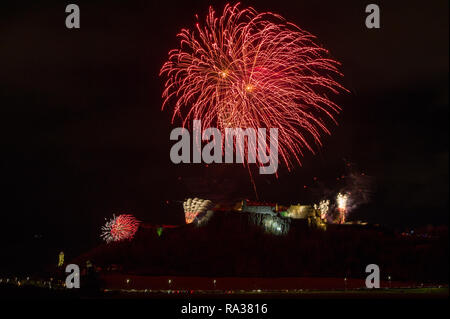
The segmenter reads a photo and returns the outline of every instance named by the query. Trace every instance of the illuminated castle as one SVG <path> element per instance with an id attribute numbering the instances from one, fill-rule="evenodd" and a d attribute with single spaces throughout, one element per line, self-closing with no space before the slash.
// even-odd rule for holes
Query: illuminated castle
<path id="1" fill-rule="evenodd" d="M 277 215 L 278 209 L 278 205 L 276 204 L 265 203 L 251 202 L 247 200 L 242 200 L 241 203 L 240 211 L 244 212 L 262 214 L 266 214 L 274 216 Z"/>
<path id="2" fill-rule="evenodd" d="M 309 226 L 318 228 L 322 229 L 326 229 L 326 224 L 324 218 L 323 220 L 323 215 L 319 207 L 315 205 L 314 206 L 308 205 L 303 205 L 297 204 L 299 205 L 292 205 L 285 211 L 280 213 L 282 216 L 291 218 L 292 219 L 303 219 L 307 221 Z"/>
<path id="3" fill-rule="evenodd" d="M 262 228 L 265 232 L 277 235 L 284 235 L 288 234 L 293 224 L 297 225 L 303 225 L 307 228 L 312 228 L 326 230 L 326 222 L 322 219 L 323 213 L 320 211 L 323 206 L 299 205 L 284 206 L 274 203 L 265 203 L 243 200 L 233 205 L 219 204 L 214 206 L 210 200 L 195 198 L 188 198 L 183 203 L 186 224 L 195 224 L 199 226 L 206 223 L 208 219 L 212 216 L 213 212 L 234 212 L 242 214 L 247 214 L 249 223 Z"/>
<path id="4" fill-rule="evenodd" d="M 288 233 L 293 219 L 302 222 L 307 223 L 307 226 L 322 229 L 326 229 L 325 221 L 321 217 L 321 213 L 319 208 L 308 205 L 293 205 L 286 207 L 277 204 L 252 202 L 244 199 L 236 208 L 237 211 L 251 214 L 251 220 L 256 225 L 262 226 L 267 232 L 278 235 L 284 235 Z"/>

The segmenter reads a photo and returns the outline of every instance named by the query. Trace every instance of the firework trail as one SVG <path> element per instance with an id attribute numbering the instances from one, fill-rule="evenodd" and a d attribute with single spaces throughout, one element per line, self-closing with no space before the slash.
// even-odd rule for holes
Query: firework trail
<path id="1" fill-rule="evenodd" d="M 345 223 L 346 220 L 347 208 L 348 195 L 346 194 L 338 193 L 336 200 L 337 204 L 338 211 L 339 213 L 338 222 L 341 224 Z"/>
<path id="2" fill-rule="evenodd" d="M 182 119 L 183 127 L 189 126 L 191 120 L 200 119 L 205 128 L 218 127 L 223 135 L 225 128 L 252 128 L 256 131 L 260 128 L 278 128 L 278 136 L 279 154 L 289 170 L 295 162 L 299 163 L 305 149 L 315 153 L 311 142 L 321 147 L 321 133 L 331 134 L 325 125 L 324 119 L 328 118 L 335 122 L 334 117 L 341 108 L 328 98 L 329 93 L 335 94 L 347 90 L 334 80 L 333 76 L 343 76 L 338 70 L 339 62 L 328 57 L 328 51 L 315 43 L 315 37 L 274 13 L 259 13 L 252 8 L 242 9 L 237 4 L 233 6 L 226 5 L 222 15 L 218 17 L 211 6 L 204 27 L 199 21 L 193 31 L 184 28 L 178 35 L 180 39 L 180 48 L 170 51 L 168 61 L 163 65 L 160 74 L 167 77 L 165 84 L 163 109 L 169 103 L 174 106 L 172 124 L 177 116 Z M 256 148 L 248 147 L 235 151 L 244 152 L 248 160 L 247 150 Z M 259 154 L 255 154 L 258 165 L 263 165 Z"/>
<path id="3" fill-rule="evenodd" d="M 106 222 L 106 223 L 101 229 L 101 238 L 108 243 L 115 241 L 130 240 L 133 238 L 139 226 L 140 222 L 133 215 L 127 214 L 122 214 L 118 216 L 113 215 L 113 218 Z"/>

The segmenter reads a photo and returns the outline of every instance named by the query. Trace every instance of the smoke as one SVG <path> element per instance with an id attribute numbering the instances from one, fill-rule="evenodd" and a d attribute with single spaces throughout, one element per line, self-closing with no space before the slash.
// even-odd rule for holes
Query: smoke
<path id="1" fill-rule="evenodd" d="M 346 206 L 347 215 L 361 205 L 369 203 L 373 197 L 375 186 L 375 182 L 373 177 L 353 170 L 349 172 L 349 174 L 345 176 L 345 186 L 339 191 L 348 195 Z"/>
<path id="2" fill-rule="evenodd" d="M 315 207 L 320 209 L 322 219 L 324 219 L 330 222 L 343 221 L 355 210 L 362 205 L 369 203 L 372 200 L 375 188 L 375 181 L 374 177 L 368 175 L 356 168 L 357 165 L 347 162 L 345 164 L 345 173 L 336 178 L 336 181 L 328 183 L 318 183 L 312 189 L 317 200 Z M 340 206 L 338 202 L 338 198 L 343 198 L 344 196 L 346 200 L 341 202 Z M 330 201 L 325 214 L 325 203 Z M 341 216 L 343 212 L 346 216 Z M 322 204 L 322 209 L 319 208 Z"/>
<path id="3" fill-rule="evenodd" d="M 213 215 L 215 213 L 211 210 L 207 210 L 207 211 L 202 213 L 197 216 L 196 221 L 196 226 L 201 227 L 201 226 L 205 226 L 209 221 Z"/>

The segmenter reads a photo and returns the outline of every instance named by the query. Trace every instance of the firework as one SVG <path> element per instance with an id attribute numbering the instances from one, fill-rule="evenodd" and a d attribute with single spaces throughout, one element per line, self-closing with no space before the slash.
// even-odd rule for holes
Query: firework
<path id="1" fill-rule="evenodd" d="M 321 200 L 318 205 L 316 204 L 313 205 L 314 209 L 318 210 L 320 214 L 320 218 L 323 220 L 326 220 L 328 215 L 330 201 L 328 200 Z"/>
<path id="2" fill-rule="evenodd" d="M 339 223 L 345 223 L 346 214 L 347 208 L 347 204 L 348 196 L 349 195 L 345 194 L 338 193 L 338 194 L 336 199 L 338 208 L 339 216 Z"/>
<path id="3" fill-rule="evenodd" d="M 160 74 L 166 76 L 163 108 L 170 102 L 174 106 L 172 121 L 178 116 L 182 119 L 183 127 L 188 126 L 191 120 L 200 119 L 205 127 L 218 127 L 224 135 L 225 128 L 252 128 L 256 131 L 260 128 L 278 128 L 279 154 L 289 170 L 295 161 L 299 163 L 305 149 L 315 152 L 311 144 L 321 145 L 321 134 L 331 134 L 325 125 L 325 118 L 333 120 L 341 108 L 328 98 L 329 93 L 336 94 L 345 89 L 332 78 L 343 75 L 338 71 L 339 63 L 328 57 L 328 51 L 316 44 L 314 36 L 274 13 L 259 13 L 252 8 L 240 9 L 238 4 L 234 6 L 226 5 L 221 16 L 217 17 L 215 11 L 210 7 L 204 26 L 198 21 L 194 30 L 183 29 L 178 35 L 180 39 L 180 47 L 169 52 L 168 61 L 163 65 Z M 254 154 L 259 165 L 263 165 L 262 155 Z M 255 149 L 252 145 L 246 149 Z"/>
<path id="4" fill-rule="evenodd" d="M 189 224 L 193 222 L 200 214 L 204 213 L 211 207 L 212 203 L 210 200 L 205 200 L 197 198 L 192 199 L 190 198 L 183 202 L 183 206 L 185 214 L 185 220 L 187 224 Z"/>
<path id="5" fill-rule="evenodd" d="M 131 240 L 134 236 L 139 226 L 140 222 L 133 215 L 127 214 L 122 214 L 116 217 L 115 214 L 102 228 L 101 238 L 108 243 L 115 241 Z"/>

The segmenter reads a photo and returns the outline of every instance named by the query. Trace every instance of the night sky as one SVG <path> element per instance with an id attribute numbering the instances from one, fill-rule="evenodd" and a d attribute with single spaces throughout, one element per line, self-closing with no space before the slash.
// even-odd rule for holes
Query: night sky
<path id="1" fill-rule="evenodd" d="M 62 247 L 79 245 L 91 246 L 98 242 L 99 229 L 105 218 L 115 213 L 130 212 L 142 220 L 154 223 L 183 223 L 181 200 L 191 196 L 222 199 L 256 198 L 247 169 L 239 165 L 175 165 L 171 163 L 169 134 L 172 128 L 170 110 L 161 111 L 163 80 L 158 75 L 170 49 L 178 47 L 176 35 L 181 28 L 194 26 L 196 14 L 204 18 L 210 3 L 220 12 L 226 2 L 212 1 L 73 1 L 81 8 L 81 29 L 65 29 L 65 6 L 72 2 L 48 1 L 7 5 L 3 0 L 0 10 L 0 139 L 2 148 L 0 157 L 2 226 L 1 239 L 7 245 L 43 237 Z M 320 42 L 342 65 L 342 84 L 351 91 L 335 98 L 344 110 L 337 118 L 339 125 L 330 125 L 332 136 L 326 136 L 316 155 L 306 153 L 300 166 L 289 172 L 281 166 L 278 177 L 254 175 L 259 199 L 287 204 L 312 201 L 315 196 L 311 190 L 318 187 L 340 188 L 336 178 L 344 174 L 348 163 L 373 181 L 371 201 L 357 208 L 350 217 L 387 225 L 415 226 L 448 224 L 448 76 L 449 48 L 448 1 L 371 1 L 300 1 L 243 1 L 243 6 L 251 5 L 259 11 L 275 12 L 317 36 Z M 371 2 L 379 4 L 381 11 L 381 29 L 366 29 L 365 24 L 365 6 Z"/>

